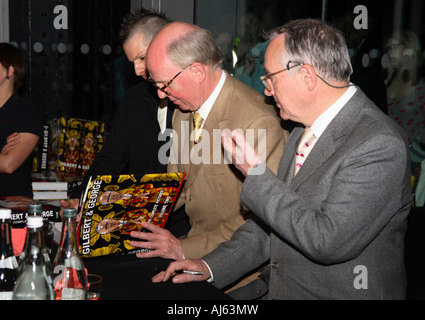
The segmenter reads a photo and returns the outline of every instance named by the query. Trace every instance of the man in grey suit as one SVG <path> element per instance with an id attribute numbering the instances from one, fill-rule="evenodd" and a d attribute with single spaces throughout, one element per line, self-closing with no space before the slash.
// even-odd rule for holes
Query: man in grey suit
<path id="1" fill-rule="evenodd" d="M 281 117 L 299 122 L 302 126 L 294 129 L 287 142 L 279 167 L 277 176 L 267 169 L 261 174 L 256 174 L 263 165 L 260 161 L 253 162 L 257 155 L 250 149 L 242 150 L 236 131 L 231 137 L 223 136 L 223 145 L 232 156 L 234 165 L 247 177 L 242 187 L 241 198 L 242 206 L 253 213 L 253 218 L 237 230 L 230 241 L 224 243 L 201 260 L 183 260 L 171 263 L 167 270 L 154 277 L 153 282 L 166 281 L 177 270 L 201 270 L 205 275 L 175 275 L 172 280 L 177 283 L 211 279 L 217 287 L 222 288 L 250 270 L 269 260 L 271 266 L 263 271 L 263 277 L 240 290 L 270 299 L 404 299 L 406 288 L 404 260 L 404 237 L 407 226 L 406 221 L 411 205 L 409 154 L 407 140 L 401 128 L 380 111 L 361 91 L 348 81 L 352 70 L 346 45 L 342 35 L 322 22 L 314 20 L 298 20 L 289 23 L 274 32 L 265 57 L 266 76 L 262 77 L 268 95 L 273 96 L 280 110 Z M 310 150 L 308 157 L 303 145 L 299 145 L 303 132 L 312 130 L 315 137 L 306 144 Z M 305 161 L 299 161 L 299 155 L 304 155 Z"/>

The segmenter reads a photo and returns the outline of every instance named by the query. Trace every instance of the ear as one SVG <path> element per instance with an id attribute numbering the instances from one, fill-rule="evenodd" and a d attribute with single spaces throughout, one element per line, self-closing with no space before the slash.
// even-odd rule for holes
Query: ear
<path id="1" fill-rule="evenodd" d="M 199 83 L 203 83 L 205 81 L 207 72 L 206 68 L 203 64 L 199 63 L 195 63 L 191 65 L 189 70 L 194 76 Z"/>
<path id="2" fill-rule="evenodd" d="M 310 65 L 305 64 L 303 65 L 302 65 L 300 70 L 302 79 L 306 85 L 309 90 L 311 91 L 315 89 L 317 85 L 317 80 L 318 80 L 316 72 L 314 68 Z"/>
<path id="3" fill-rule="evenodd" d="M 7 71 L 7 76 L 6 74 L 7 79 L 11 79 L 11 78 L 14 74 L 14 67 L 12 66 L 10 66 Z"/>

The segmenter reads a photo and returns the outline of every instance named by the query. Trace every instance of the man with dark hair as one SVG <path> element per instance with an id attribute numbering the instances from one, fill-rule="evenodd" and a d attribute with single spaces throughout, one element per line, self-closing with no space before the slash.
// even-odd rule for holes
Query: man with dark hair
<path id="1" fill-rule="evenodd" d="M 158 154 L 161 147 L 165 144 L 168 136 L 166 130 L 171 128 L 171 121 L 175 106 L 167 99 L 159 99 L 156 93 L 156 89 L 149 83 L 145 63 L 145 57 L 147 49 L 154 35 L 171 21 L 162 13 L 143 9 L 139 9 L 131 12 L 124 18 L 121 27 L 120 36 L 127 59 L 134 64 L 135 75 L 143 77 L 143 81 L 128 90 L 116 113 L 111 131 L 101 152 L 97 155 L 84 179 L 83 183 L 72 191 L 70 199 L 61 201 L 62 207 L 77 207 L 81 194 L 85 189 L 90 176 L 100 174 L 110 174 L 115 175 L 125 173 L 137 174 L 166 173 L 168 160 L 164 154 L 160 160 Z M 185 212 L 182 210 L 170 216 L 166 226 L 175 225 L 178 230 L 174 229 L 171 230 L 177 237 L 186 233 L 186 225 Z"/>

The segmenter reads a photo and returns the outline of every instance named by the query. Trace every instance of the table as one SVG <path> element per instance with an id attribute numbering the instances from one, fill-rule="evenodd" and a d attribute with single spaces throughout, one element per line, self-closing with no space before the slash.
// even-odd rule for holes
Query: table
<path id="1" fill-rule="evenodd" d="M 174 284 L 170 281 L 163 283 L 152 283 L 151 278 L 159 272 L 154 268 L 166 268 L 171 261 L 159 258 L 140 259 L 133 255 L 126 255 L 122 256 L 107 256 L 84 259 L 84 264 L 89 273 L 100 274 L 103 278 L 101 300 L 231 300 L 231 298 L 208 282 L 196 282 L 181 284 Z"/>

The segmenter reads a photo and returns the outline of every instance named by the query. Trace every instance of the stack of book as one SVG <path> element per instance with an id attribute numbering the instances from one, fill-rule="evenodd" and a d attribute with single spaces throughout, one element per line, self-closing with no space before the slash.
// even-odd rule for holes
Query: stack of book
<path id="1" fill-rule="evenodd" d="M 32 184 L 33 190 L 33 199 L 38 200 L 53 200 L 68 199 L 68 193 L 70 189 L 72 183 L 66 182 L 43 182 L 39 181 L 35 182 L 33 180 Z"/>

